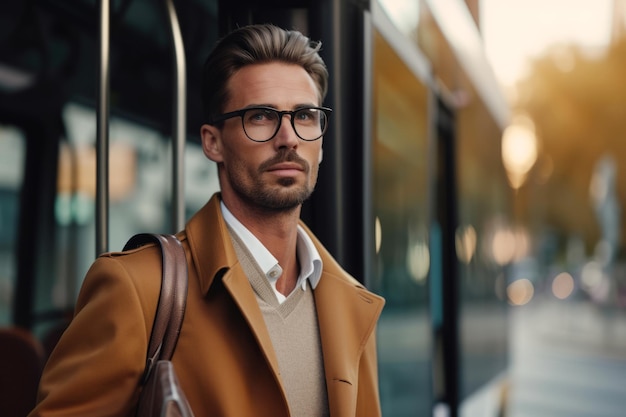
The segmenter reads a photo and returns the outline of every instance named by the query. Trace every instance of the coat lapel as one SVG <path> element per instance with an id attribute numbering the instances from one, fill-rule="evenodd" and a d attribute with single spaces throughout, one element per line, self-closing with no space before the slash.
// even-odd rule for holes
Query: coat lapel
<path id="1" fill-rule="evenodd" d="M 253 291 L 247 278 L 240 265 L 225 222 L 221 214 L 219 194 L 215 194 L 210 200 L 195 216 L 191 218 L 186 227 L 186 234 L 194 266 L 198 273 L 199 284 L 204 296 L 209 292 L 214 280 L 221 279 L 227 289 L 248 323 L 274 374 L 277 381 L 280 381 L 278 363 L 267 328 Z"/>
<path id="2" fill-rule="evenodd" d="M 247 321 L 261 348 L 267 361 L 271 367 L 277 381 L 280 383 L 278 363 L 271 339 L 257 301 L 248 279 L 238 262 L 230 271 L 226 273 L 223 279 L 224 284 Z"/>
<path id="3" fill-rule="evenodd" d="M 384 303 L 381 298 L 371 293 L 356 282 L 352 283 L 345 278 L 328 273 L 324 273 L 314 292 L 320 331 L 326 376 L 330 414 L 334 417 L 353 417 L 356 412 L 357 390 L 359 374 L 359 361 L 366 342 L 374 329 Z"/>

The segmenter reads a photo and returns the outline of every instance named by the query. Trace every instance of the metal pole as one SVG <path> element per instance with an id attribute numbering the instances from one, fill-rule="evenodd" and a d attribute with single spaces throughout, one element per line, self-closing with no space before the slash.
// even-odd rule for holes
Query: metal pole
<path id="1" fill-rule="evenodd" d="M 110 0 L 99 0 L 100 18 L 100 30 L 99 34 L 100 48 L 99 77 L 97 109 L 96 167 L 96 257 L 108 250 L 108 204 L 109 178 L 108 173 L 109 149 L 109 130 L 108 126 L 109 112 L 109 59 L 110 37 Z"/>
<path id="2" fill-rule="evenodd" d="M 175 79 L 173 84 L 174 92 L 172 142 L 173 159 L 172 174 L 172 224 L 173 232 L 176 232 L 184 228 L 185 220 L 184 177 L 184 159 L 186 128 L 186 67 L 184 47 L 179 23 L 174 5 L 172 0 L 166 0 L 166 4 L 170 25 L 171 33 L 174 49 L 174 67 Z"/>
<path id="3" fill-rule="evenodd" d="M 371 119 L 373 121 L 373 95 L 372 91 L 373 81 L 373 25 L 370 11 L 364 11 L 363 16 L 363 26 L 362 31 L 364 63 L 362 89 L 363 93 L 362 106 L 361 110 L 363 117 L 361 121 L 363 130 L 362 169 L 361 175 L 362 181 L 362 197 L 363 217 L 362 221 L 363 235 L 361 252 L 364 256 L 361 267 L 363 283 L 370 288 L 373 283 L 372 261 L 375 257 L 375 216 L 372 204 L 374 200 L 373 189 L 373 174 L 374 170 L 373 157 L 373 136 Z"/>

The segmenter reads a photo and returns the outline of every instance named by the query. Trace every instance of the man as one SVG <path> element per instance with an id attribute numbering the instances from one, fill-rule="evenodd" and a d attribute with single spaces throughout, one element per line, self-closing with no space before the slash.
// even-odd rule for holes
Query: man
<path id="1" fill-rule="evenodd" d="M 196 417 L 210 416 L 243 417 L 322 416 L 345 417 L 380 416 L 375 345 L 375 326 L 384 302 L 347 274 L 299 220 L 301 205 L 313 191 L 322 157 L 322 140 L 331 110 L 320 107 L 327 90 L 327 71 L 318 53 L 319 47 L 301 34 L 264 24 L 239 28 L 219 42 L 205 64 L 203 96 L 207 123 L 200 128 L 204 155 L 217 163 L 221 193 L 213 196 L 178 235 L 186 251 L 189 274 L 187 308 L 178 343 L 172 359 L 182 387 Z M 39 403 L 31 416 L 133 416 L 160 287 L 160 253 L 151 245 L 131 251 L 103 255 L 95 262 L 86 277 L 77 304 L 75 317 L 49 360 L 40 385 Z"/>

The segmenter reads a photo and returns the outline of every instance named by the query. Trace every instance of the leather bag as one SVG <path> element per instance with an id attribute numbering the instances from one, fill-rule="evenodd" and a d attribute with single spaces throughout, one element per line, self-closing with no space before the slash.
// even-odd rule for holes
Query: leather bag
<path id="1" fill-rule="evenodd" d="M 148 243 L 157 243 L 161 246 L 162 258 L 162 283 L 157 310 L 148 347 L 147 359 L 137 411 L 136 417 L 194 417 L 193 413 L 185 396 L 179 384 L 171 359 L 178 339 L 184 316 L 188 286 L 187 265 L 184 250 L 181 244 L 175 236 L 171 235 L 145 234 L 139 234 L 132 237 L 125 246 L 124 250 L 135 248 Z"/>

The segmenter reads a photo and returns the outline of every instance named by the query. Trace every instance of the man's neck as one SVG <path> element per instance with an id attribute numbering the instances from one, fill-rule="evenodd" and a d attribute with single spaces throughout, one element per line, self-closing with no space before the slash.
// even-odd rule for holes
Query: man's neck
<path id="1" fill-rule="evenodd" d="M 277 260 L 283 270 L 283 274 L 276 283 L 277 290 L 286 296 L 294 289 L 299 273 L 299 268 L 296 251 L 297 231 L 301 207 L 299 206 L 291 210 L 279 211 L 247 206 L 239 204 L 234 204 L 224 201 L 229 210 L 268 250 Z"/>

